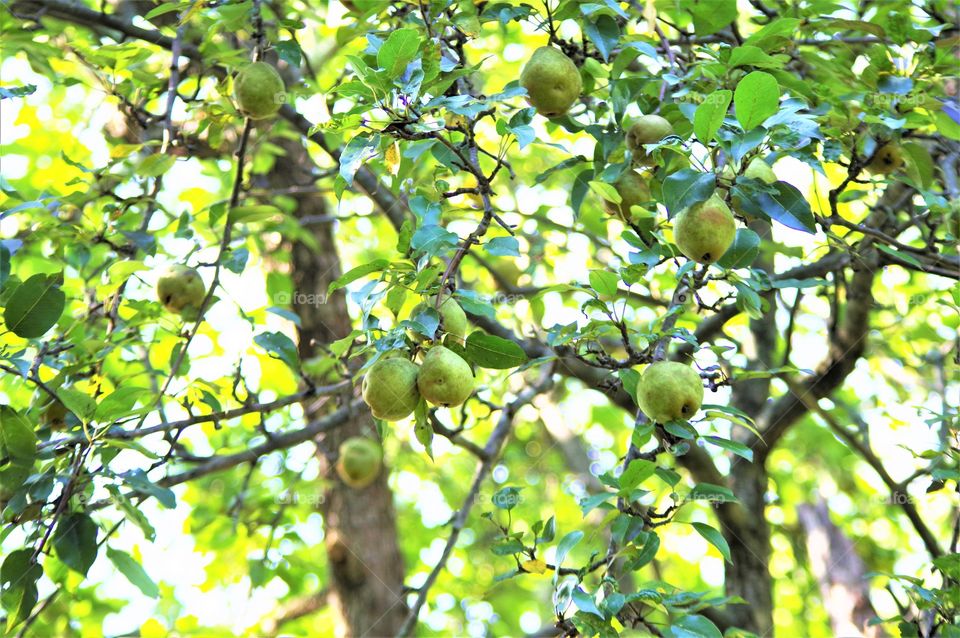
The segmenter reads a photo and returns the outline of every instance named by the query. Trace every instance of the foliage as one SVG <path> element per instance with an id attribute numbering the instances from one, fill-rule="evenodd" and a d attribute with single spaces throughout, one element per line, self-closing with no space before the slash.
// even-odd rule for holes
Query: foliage
<path id="1" fill-rule="evenodd" d="M 477 392 L 460 408 L 438 408 L 421 401 L 410 420 L 377 423 L 394 498 L 412 608 L 402 634 L 419 621 L 418 635 L 516 635 L 555 625 L 564 635 L 746 636 L 766 633 L 746 608 L 760 609 L 783 635 L 829 636 L 794 509 L 823 494 L 868 567 L 877 623 L 904 636 L 960 636 L 956 493 L 960 486 L 954 339 L 960 324 L 958 194 L 957 34 L 947 2 L 786 3 L 771 1 L 546 2 L 219 2 L 69 4 L 60 0 L 19 0 L 1 11 L 3 172 L 0 182 L 0 520 L 0 601 L 8 634 L 260 635 L 275 606 L 331 586 L 317 510 L 338 479 L 325 469 L 323 438 L 358 412 L 362 374 L 389 352 L 416 360 L 443 338 L 440 300 L 453 297 L 471 319 L 465 340 L 443 341 L 474 370 Z M 709 392 L 694 419 L 652 423 L 635 405 L 642 367 L 667 358 L 694 365 Z M 568 113 L 549 120 L 537 114 L 519 81 L 523 64 L 544 44 L 562 50 L 578 67 L 583 92 Z M 712 197 L 724 198 L 738 221 L 730 249 L 713 265 L 689 262 L 676 247 L 673 219 Z M 277 67 L 287 85 L 277 117 L 251 121 L 234 104 L 234 76 L 253 59 Z M 171 264 L 197 269 L 207 286 L 195 314 L 164 311 L 156 281 Z M 325 289 L 306 289 L 291 263 L 298 248 L 322 253 L 315 228 L 333 232 L 342 266 L 318 275 Z M 347 295 L 353 331 L 323 344 L 299 339 L 333 295 Z M 772 609 L 745 598 L 735 569 L 759 544 L 769 552 L 751 578 L 776 581 Z M 674 133 L 632 151 L 623 140 L 632 123 L 651 113 L 668 119 Z M 643 176 L 651 199 L 621 211 L 617 181 L 630 170 Z M 327 608 L 284 625 L 299 635 L 332 635 L 336 611 Z M 304 143 L 312 159 L 295 186 L 277 187 L 291 148 Z M 893 144 L 903 156 L 899 170 L 876 171 L 876 155 Z M 162 555 L 205 557 L 172 571 Z M 771 183 L 746 167 L 764 161 L 780 179 Z M 229 613 L 248 599 L 258 601 L 256 618 Z M 737 492 L 757 475 L 760 495 Z M 305 213 L 304 198 L 315 200 L 323 215 Z"/>

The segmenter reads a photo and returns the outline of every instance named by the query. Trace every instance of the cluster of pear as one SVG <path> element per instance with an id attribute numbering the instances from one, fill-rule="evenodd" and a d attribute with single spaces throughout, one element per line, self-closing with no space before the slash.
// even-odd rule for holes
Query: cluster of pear
<path id="1" fill-rule="evenodd" d="M 700 376 L 691 366 L 677 362 L 657 362 L 648 366 L 641 376 L 636 389 L 637 398 L 641 411 L 654 422 L 663 423 L 678 419 L 690 419 L 700 408 L 704 395 L 704 391 Z"/>
<path id="2" fill-rule="evenodd" d="M 355 436 L 344 440 L 339 447 L 337 461 L 335 468 L 338 475 L 345 484 L 356 489 L 361 489 L 369 485 L 376 479 L 380 472 L 383 464 L 383 452 L 379 443 L 373 439 L 361 436 Z"/>
<path id="3" fill-rule="evenodd" d="M 195 269 L 181 265 L 175 265 L 166 269 L 159 277 L 156 288 L 158 299 L 168 311 L 187 317 L 193 317 L 198 313 L 206 294 L 206 288 L 201 277 Z"/>
<path id="4" fill-rule="evenodd" d="M 463 310 L 453 298 L 448 298 L 439 306 L 440 324 L 439 330 L 444 345 L 436 343 L 427 349 L 420 365 L 409 359 L 406 351 L 396 350 L 386 354 L 369 369 L 362 382 L 362 396 L 374 416 L 383 420 L 394 421 L 408 417 L 416 409 L 421 397 L 431 404 L 443 407 L 453 407 L 463 404 L 474 390 L 475 380 L 470 365 L 451 348 L 461 348 L 465 342 L 467 319 Z M 412 317 L 437 304 L 436 296 L 414 307 Z M 413 335 L 418 340 L 423 337 Z"/>
<path id="5" fill-rule="evenodd" d="M 251 119 L 258 120 L 273 117 L 280 109 L 285 99 L 285 88 L 283 80 L 277 70 L 272 66 L 264 62 L 254 62 L 240 70 L 234 78 L 234 97 L 240 112 Z"/>
<path id="6" fill-rule="evenodd" d="M 632 155 L 633 163 L 627 170 L 623 172 L 613 185 L 621 200 L 619 204 L 606 200 L 606 208 L 609 214 L 618 215 L 623 219 L 648 231 L 653 229 L 652 224 L 645 224 L 643 219 L 633 213 L 632 208 L 650 201 L 652 197 L 647 178 L 638 172 L 637 168 L 652 167 L 656 161 L 646 150 L 644 145 L 658 142 L 675 133 L 669 121 L 658 115 L 651 114 L 639 117 L 628 130 L 625 136 L 625 142 Z"/>

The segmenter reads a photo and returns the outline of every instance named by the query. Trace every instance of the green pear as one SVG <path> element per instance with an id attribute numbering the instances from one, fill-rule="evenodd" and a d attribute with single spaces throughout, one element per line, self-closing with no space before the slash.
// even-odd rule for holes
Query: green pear
<path id="1" fill-rule="evenodd" d="M 442 335 L 444 342 L 449 341 L 464 346 L 468 324 L 467 317 L 460 305 L 451 297 L 447 297 L 439 307 L 440 321 L 438 334 Z M 411 312 L 410 318 L 415 318 L 421 313 L 430 308 L 436 309 L 437 296 L 431 296 L 427 300 L 416 305 Z"/>
<path id="2" fill-rule="evenodd" d="M 389 421 L 396 421 L 408 417 L 418 405 L 420 397 L 417 386 L 417 381 L 420 369 L 416 364 L 401 356 L 392 356 L 388 354 L 374 363 L 363 378 L 362 387 L 362 398 L 370 408 L 373 415 L 377 418 Z"/>
<path id="3" fill-rule="evenodd" d="M 635 163 L 642 166 L 652 166 L 655 162 L 654 158 L 649 155 L 644 148 L 645 144 L 657 143 L 669 136 L 674 134 L 673 128 L 669 121 L 658 115 L 643 115 L 631 126 L 626 135 L 626 145 L 633 154 Z"/>
<path id="4" fill-rule="evenodd" d="M 206 289 L 202 279 L 196 270 L 182 265 L 170 266 L 159 278 L 157 285 L 157 292 L 159 300 L 168 311 L 187 316 L 196 315 L 206 295 Z"/>
<path id="5" fill-rule="evenodd" d="M 285 100 L 285 88 L 282 78 L 275 68 L 265 62 L 255 62 L 240 70 L 234 80 L 234 94 L 239 110 L 246 116 L 256 120 L 272 117 L 278 112 Z"/>
<path id="6" fill-rule="evenodd" d="M 375 440 L 365 437 L 358 436 L 346 439 L 340 446 L 338 459 L 335 467 L 338 474 L 345 484 L 356 489 L 361 489 L 371 484 L 381 472 L 383 455 L 381 446 Z"/>
<path id="7" fill-rule="evenodd" d="M 573 61 L 560 50 L 551 46 L 543 46 L 536 50 L 521 71 L 520 85 L 527 90 L 529 103 L 544 117 L 555 118 L 565 114 L 580 96 L 582 89 L 582 81 L 577 67 Z"/>
<path id="8" fill-rule="evenodd" d="M 656 362 L 647 367 L 641 376 L 637 386 L 637 397 L 640 408 L 645 415 L 655 422 L 662 423 L 677 419 L 691 419 L 703 402 L 704 391 L 700 376 L 693 368 L 685 364 L 676 362 Z"/>
<path id="9" fill-rule="evenodd" d="M 744 177 L 755 179 L 767 184 L 773 184 L 779 180 L 770 166 L 762 159 L 756 156 L 748 165 L 744 173 Z"/>
<path id="10" fill-rule="evenodd" d="M 474 378 L 469 364 L 455 352 L 443 346 L 435 346 L 426 353 L 417 382 L 420 393 L 429 403 L 444 407 L 452 407 L 460 405 L 472 394 L 474 387 Z"/>
<path id="11" fill-rule="evenodd" d="M 674 220 L 674 240 L 681 252 L 688 258 L 699 263 L 706 264 L 713 263 L 723 255 L 733 242 L 736 231 L 736 224 L 733 216 L 726 204 L 718 195 L 714 194 L 707 200 L 683 210 Z"/>
<path id="12" fill-rule="evenodd" d="M 901 149 L 896 143 L 890 142 L 879 147 L 866 167 L 867 171 L 876 175 L 884 175 L 892 173 L 900 169 L 904 162 Z"/>
<path id="13" fill-rule="evenodd" d="M 617 204 L 605 199 L 606 210 L 612 214 L 618 214 L 625 220 L 632 219 L 631 206 L 642 204 L 651 200 L 651 193 L 648 183 L 642 176 L 632 169 L 627 169 L 616 181 L 613 185 L 621 198 L 621 202 Z"/>

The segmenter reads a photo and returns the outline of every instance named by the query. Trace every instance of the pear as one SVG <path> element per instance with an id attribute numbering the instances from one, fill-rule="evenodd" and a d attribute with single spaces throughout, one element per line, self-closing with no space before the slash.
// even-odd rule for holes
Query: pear
<path id="1" fill-rule="evenodd" d="M 733 216 L 726 204 L 718 195 L 714 194 L 707 200 L 683 210 L 674 220 L 674 240 L 681 252 L 688 258 L 699 263 L 706 264 L 713 263 L 723 255 L 733 242 L 736 231 L 736 224 Z"/>
<path id="2" fill-rule="evenodd" d="M 474 387 L 474 378 L 469 364 L 455 352 L 443 346 L 435 346 L 426 353 L 417 382 L 420 393 L 429 403 L 444 407 L 452 407 L 460 405 L 472 394 Z"/>
<path id="3" fill-rule="evenodd" d="M 901 149 L 897 144 L 891 142 L 882 145 L 876 151 L 866 168 L 871 174 L 880 175 L 890 174 L 901 168 L 904 162 Z"/>
<path id="4" fill-rule="evenodd" d="M 182 265 L 175 265 L 163 272 L 157 281 L 157 292 L 159 300 L 168 311 L 187 316 L 196 315 L 206 295 L 206 289 L 202 279 L 196 270 Z"/>
<path id="5" fill-rule="evenodd" d="M 401 356 L 392 356 L 388 353 L 374 364 L 367 372 L 362 383 L 362 398 L 370 408 L 373 415 L 377 418 L 389 421 L 396 421 L 408 417 L 418 405 L 420 398 L 417 386 L 417 381 L 420 369 L 416 364 Z"/>
<path id="6" fill-rule="evenodd" d="M 755 179 L 767 184 L 772 184 L 778 181 L 777 176 L 769 165 L 762 159 L 756 156 L 748 165 L 744 173 L 744 177 Z"/>
<path id="7" fill-rule="evenodd" d="M 642 166 L 653 166 L 656 161 L 644 150 L 644 145 L 656 143 L 675 133 L 669 121 L 658 115 L 643 115 L 631 126 L 626 135 L 626 145 L 633 154 L 635 163 Z"/>
<path id="8" fill-rule="evenodd" d="M 375 441 L 366 437 L 357 436 L 346 439 L 340 446 L 338 459 L 335 467 L 337 473 L 344 483 L 353 488 L 360 489 L 370 485 L 378 476 L 382 467 L 383 452 L 381 446 Z"/>
<path id="9" fill-rule="evenodd" d="M 442 302 L 439 309 L 440 318 L 439 334 L 443 336 L 444 342 L 448 340 L 461 346 L 465 345 L 465 340 L 468 324 L 466 315 L 461 307 L 451 296 Z M 427 300 L 416 305 L 411 312 L 410 317 L 415 319 L 419 314 L 430 308 L 436 309 L 437 296 L 431 296 Z"/>
<path id="10" fill-rule="evenodd" d="M 704 392 L 700 376 L 695 370 L 686 364 L 675 362 L 656 362 L 647 367 L 641 376 L 637 386 L 637 398 L 641 411 L 655 422 L 662 423 L 677 419 L 690 419 L 699 409 L 702 403 Z"/>
<path id="11" fill-rule="evenodd" d="M 651 200 L 651 191 L 646 180 L 634 170 L 629 169 L 620 176 L 613 185 L 621 198 L 620 204 L 616 204 L 608 200 L 605 200 L 607 211 L 612 214 L 618 214 L 625 220 L 632 219 L 631 207 Z"/>
<path id="12" fill-rule="evenodd" d="M 529 103 L 544 117 L 555 118 L 566 114 L 582 92 L 582 81 L 577 67 L 573 61 L 560 50 L 551 46 L 544 46 L 537 49 L 522 69 L 520 80 L 521 86 L 527 90 Z"/>
<path id="13" fill-rule="evenodd" d="M 256 120 L 269 118 L 276 114 L 285 100 L 285 87 L 281 77 L 274 67 L 264 62 L 255 62 L 240 70 L 234 80 L 234 94 L 239 110 L 246 116 Z"/>

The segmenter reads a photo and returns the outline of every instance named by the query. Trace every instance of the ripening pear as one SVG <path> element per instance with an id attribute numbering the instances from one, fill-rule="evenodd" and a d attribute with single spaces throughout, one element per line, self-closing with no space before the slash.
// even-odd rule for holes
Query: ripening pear
<path id="1" fill-rule="evenodd" d="M 632 216 L 631 211 L 632 206 L 642 204 L 651 200 L 651 192 L 646 179 L 632 169 L 628 169 L 613 184 L 622 201 L 618 204 L 605 199 L 607 211 L 612 214 L 619 214 L 625 220 L 630 220 Z"/>
<path id="2" fill-rule="evenodd" d="M 736 232 L 736 223 L 730 210 L 722 198 L 715 194 L 707 200 L 683 210 L 674 221 L 674 240 L 681 252 L 688 258 L 699 263 L 706 264 L 713 263 L 723 255 L 733 242 Z"/>
<path id="3" fill-rule="evenodd" d="M 529 103 L 544 117 L 555 118 L 565 114 L 580 96 L 582 89 L 582 81 L 577 67 L 571 59 L 556 47 L 544 46 L 536 50 L 521 71 L 520 85 L 527 90 Z"/>
<path id="4" fill-rule="evenodd" d="M 443 346 L 434 346 L 427 353 L 422 364 L 417 382 L 420 393 L 429 403 L 444 407 L 452 407 L 460 405 L 472 394 L 474 387 L 474 376 L 468 363 L 456 353 Z"/>
<path id="5" fill-rule="evenodd" d="M 335 467 L 338 475 L 349 486 L 356 489 L 361 489 L 371 484 L 378 476 L 382 467 L 382 461 L 383 455 L 381 446 L 375 440 L 365 437 L 358 436 L 346 439 L 340 446 L 338 459 Z"/>
<path id="6" fill-rule="evenodd" d="M 240 70 L 234 80 L 234 94 L 239 110 L 246 116 L 256 120 L 272 117 L 279 111 L 285 99 L 285 88 L 282 78 L 275 68 L 264 62 L 255 62 Z"/>
<path id="7" fill-rule="evenodd" d="M 773 184 L 779 180 L 770 166 L 762 159 L 756 156 L 748 165 L 744 173 L 744 177 L 755 179 L 767 184 Z"/>
<path id="8" fill-rule="evenodd" d="M 626 145 L 633 154 L 635 163 L 642 166 L 651 166 L 655 163 L 653 158 L 644 150 L 644 145 L 656 143 L 675 133 L 669 121 L 658 115 L 643 115 L 631 126 L 626 135 Z"/>
<path id="9" fill-rule="evenodd" d="M 168 311 L 187 316 L 196 315 L 206 295 L 206 288 L 202 279 L 196 270 L 182 265 L 175 265 L 168 268 L 159 278 L 157 284 L 157 292 L 159 300 Z"/>
<path id="10" fill-rule="evenodd" d="M 641 376 L 637 386 L 637 397 L 640 409 L 654 422 L 662 423 L 677 419 L 690 419 L 699 409 L 702 403 L 704 392 L 700 376 L 693 368 L 685 364 L 676 362 L 656 362 L 647 367 Z"/>
<path id="11" fill-rule="evenodd" d="M 904 162 L 901 149 L 896 143 L 890 142 L 879 147 L 873 156 L 873 158 L 866 167 L 867 171 L 876 175 L 884 175 L 892 173 L 901 168 Z"/>
<path id="12" fill-rule="evenodd" d="M 440 321 L 438 332 L 443 338 L 444 342 L 448 339 L 462 346 L 464 345 L 468 324 L 467 317 L 459 303 L 453 297 L 448 297 L 441 304 L 439 309 Z M 437 296 L 431 296 L 427 300 L 416 305 L 411 312 L 410 318 L 415 318 L 421 313 L 430 308 L 436 309 Z"/>
<path id="13" fill-rule="evenodd" d="M 403 356 L 391 356 L 389 354 L 378 360 L 367 372 L 362 381 L 362 398 L 370 408 L 373 415 L 377 418 L 389 421 L 396 421 L 407 417 L 414 411 L 420 400 L 417 384 L 420 368 Z"/>

